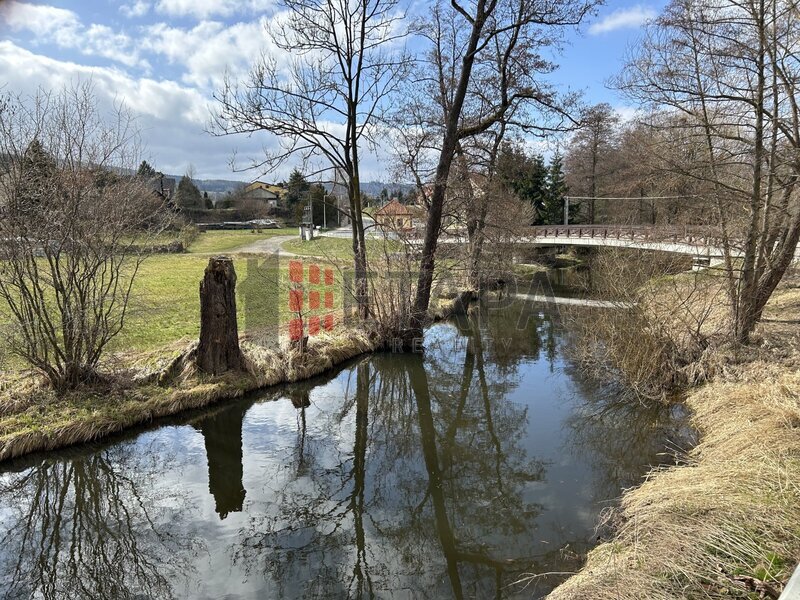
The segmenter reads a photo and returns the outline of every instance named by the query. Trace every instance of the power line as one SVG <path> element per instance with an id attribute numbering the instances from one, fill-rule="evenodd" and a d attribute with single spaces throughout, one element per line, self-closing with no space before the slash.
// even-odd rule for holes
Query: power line
<path id="1" fill-rule="evenodd" d="M 571 200 L 662 200 L 675 199 L 698 198 L 702 197 L 698 195 L 685 195 L 683 196 L 647 196 L 625 197 L 599 197 L 577 196 L 564 196 L 564 198 Z"/>

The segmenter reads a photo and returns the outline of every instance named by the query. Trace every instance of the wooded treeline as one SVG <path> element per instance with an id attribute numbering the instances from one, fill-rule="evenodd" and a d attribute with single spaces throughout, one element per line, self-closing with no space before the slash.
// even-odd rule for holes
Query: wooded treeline
<path id="1" fill-rule="evenodd" d="M 358 305 L 362 319 L 370 316 L 367 257 L 363 249 L 362 201 L 359 186 L 359 147 L 370 149 L 384 132 L 392 139 L 398 171 L 417 184 L 417 200 L 426 210 L 410 328 L 419 333 L 430 305 L 439 237 L 456 223 L 467 235 L 469 250 L 466 284 L 477 288 L 487 231 L 498 227 L 490 213 L 498 209 L 519 225 L 564 222 L 563 196 L 577 197 L 569 216 L 573 222 L 657 225 L 708 225 L 725 248 L 726 270 L 736 338 L 746 340 L 770 294 L 791 261 L 800 231 L 800 212 L 796 207 L 798 116 L 796 95 L 798 43 L 795 2 L 784 0 L 675 0 L 649 25 L 615 83 L 640 107 L 636 117 L 623 122 L 610 105 L 583 106 L 579 97 L 550 86 L 547 76 L 558 67 L 549 57 L 567 29 L 581 24 L 597 5 L 592 1 L 544 2 L 482 0 L 472 3 L 435 3 L 419 18 L 409 18 L 395 1 L 293 0 L 284 3 L 292 18 L 289 25 L 270 32 L 276 44 L 299 59 L 290 79 L 281 78 L 272 58 L 256 63 L 246 87 L 230 81 L 221 89 L 217 123 L 221 133 L 265 131 L 282 136 L 284 147 L 261 163 L 273 167 L 297 156 L 320 172 L 335 171 L 346 180 L 350 196 Z M 556 154 L 548 168 L 537 154 L 526 149 L 532 140 L 560 137 L 565 157 Z M 329 63 L 315 67 L 303 62 L 309 49 L 321 50 Z M 343 38 L 329 15 L 352 15 Z M 400 42 L 413 37 L 422 49 L 411 57 Z M 310 40 L 298 27 L 314 23 L 317 33 Z M 503 198 L 522 200 L 513 210 Z M 337 122 L 336 133 L 322 121 Z"/>

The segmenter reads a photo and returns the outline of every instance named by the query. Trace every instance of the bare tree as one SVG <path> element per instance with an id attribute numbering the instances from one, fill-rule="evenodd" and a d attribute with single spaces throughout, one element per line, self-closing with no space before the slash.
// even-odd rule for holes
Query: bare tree
<path id="1" fill-rule="evenodd" d="M 365 318 L 369 315 L 367 276 L 367 260 L 360 183 L 360 157 L 365 145 L 374 144 L 389 99 L 409 65 L 409 59 L 401 47 L 403 15 L 396 0 L 281 0 L 289 15 L 267 31 L 276 48 L 287 56 L 262 56 L 254 65 L 247 79 L 239 84 L 227 80 L 216 95 L 219 105 L 213 124 L 216 132 L 224 134 L 265 131 L 278 136 L 280 147 L 249 167 L 274 170 L 293 157 L 300 157 L 305 162 L 321 160 L 311 176 L 331 171 L 344 176 L 348 195 L 354 257 L 356 303 L 360 317 Z"/>
<path id="2" fill-rule="evenodd" d="M 558 27 L 578 24 L 596 3 L 592 0 L 531 1 L 480 0 L 465 6 L 454 0 L 448 5 L 436 3 L 431 18 L 421 24 L 421 33 L 430 46 L 420 74 L 421 91 L 407 109 L 411 122 L 405 124 L 412 131 L 402 137 L 409 164 L 416 163 L 415 176 L 422 192 L 426 189 L 420 184 L 431 182 L 430 192 L 427 196 L 428 213 L 414 305 L 413 330 L 421 329 L 430 300 L 438 238 L 440 234 L 447 187 L 454 158 L 458 151 L 468 152 L 469 141 L 488 132 L 500 122 L 530 125 L 528 106 L 563 117 L 558 96 L 539 78 L 556 67 L 542 55 L 558 41 Z M 427 175 L 418 165 L 431 161 Z"/>
<path id="3" fill-rule="evenodd" d="M 534 220 L 534 209 L 532 204 L 510 192 L 498 176 L 498 162 L 506 135 L 506 122 L 500 122 L 496 127 L 472 142 L 469 154 L 462 152 L 457 152 L 454 171 L 447 191 L 448 197 L 460 198 L 460 202 L 454 202 L 456 210 L 452 218 L 467 235 L 464 259 L 466 263 L 466 284 L 469 290 L 478 293 L 486 289 L 490 277 L 498 278 L 502 273 L 507 273 L 513 253 L 511 249 L 514 240 L 524 235 L 524 229 Z"/>
<path id="4" fill-rule="evenodd" d="M 800 207 L 796 187 L 800 174 L 800 100 L 797 93 L 800 75 L 797 47 L 800 33 L 796 2 L 785 0 L 674 0 L 659 19 L 650 26 L 638 52 L 632 57 L 618 83 L 634 98 L 652 106 L 670 109 L 691 145 L 703 149 L 680 167 L 682 174 L 694 181 L 699 192 L 714 200 L 722 236 L 734 334 L 738 341 L 745 342 L 762 315 L 763 308 L 793 259 L 800 234 Z"/>
<path id="5" fill-rule="evenodd" d="M 617 148 L 617 135 L 619 131 L 619 117 L 608 103 L 601 103 L 588 108 L 581 118 L 581 125 L 568 145 L 567 162 L 569 175 L 568 182 L 571 190 L 578 193 L 582 192 L 589 197 L 588 204 L 589 208 L 587 216 L 590 224 L 596 223 L 596 199 L 602 192 L 600 184 L 606 180 L 615 170 L 615 156 Z"/>
<path id="6" fill-rule="evenodd" d="M 0 152 L 3 158 L 0 179 L 0 298 L 8 307 L 17 330 L 12 339 L 12 350 L 45 376 L 56 389 L 61 391 L 95 379 L 102 353 L 123 327 L 132 286 L 153 235 L 161 230 L 167 222 L 165 200 L 150 191 L 144 182 L 120 169 L 128 167 L 133 174 L 136 166 L 136 133 L 132 116 L 120 107 L 105 121 L 89 83 L 54 94 L 41 92 L 34 97 L 5 95 L 0 106 Z"/>

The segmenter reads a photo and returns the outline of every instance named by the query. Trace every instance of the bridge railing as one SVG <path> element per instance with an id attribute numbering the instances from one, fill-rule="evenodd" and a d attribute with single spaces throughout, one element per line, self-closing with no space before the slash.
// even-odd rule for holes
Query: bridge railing
<path id="1" fill-rule="evenodd" d="M 646 242 L 663 242 L 684 243 L 699 246 L 721 246 L 721 235 L 712 227 L 694 226 L 593 225 L 549 225 L 532 227 L 534 237 L 567 238 L 592 239 L 611 239 Z"/>

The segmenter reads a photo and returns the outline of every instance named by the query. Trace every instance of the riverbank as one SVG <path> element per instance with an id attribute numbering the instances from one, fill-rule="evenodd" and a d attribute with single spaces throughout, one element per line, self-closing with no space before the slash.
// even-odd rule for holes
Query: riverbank
<path id="1" fill-rule="evenodd" d="M 333 335 L 320 335 L 311 339 L 305 353 L 268 350 L 246 342 L 241 343 L 247 370 L 210 378 L 197 372 L 185 357 L 191 355 L 191 348 L 185 348 L 162 360 L 157 368 L 141 369 L 137 372 L 111 378 L 105 386 L 77 390 L 62 397 L 56 397 L 50 390 L 36 385 L 31 378 L 20 377 L 0 382 L 0 461 L 39 451 L 53 450 L 75 444 L 94 441 L 131 427 L 184 411 L 239 397 L 249 392 L 274 385 L 308 379 L 361 354 L 373 351 L 379 346 L 375 338 L 362 330 L 343 330 Z"/>
<path id="2" fill-rule="evenodd" d="M 609 516 L 615 535 L 590 552 L 585 567 L 548 596 L 553 600 L 593 599 L 763 598 L 777 598 L 800 558 L 800 374 L 798 370 L 800 339 L 800 290 L 788 285 L 775 292 L 756 335 L 756 347 L 745 357 L 726 357 L 728 366 L 714 381 L 690 393 L 685 401 L 700 436 L 699 444 L 685 455 L 685 464 L 652 472 L 643 484 L 624 493 L 619 507 Z"/>

